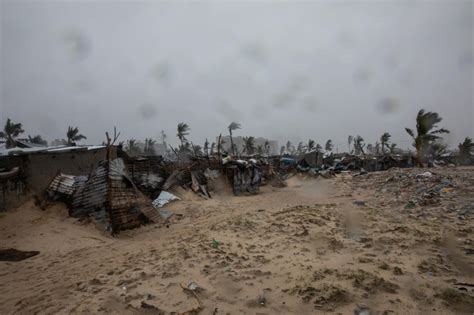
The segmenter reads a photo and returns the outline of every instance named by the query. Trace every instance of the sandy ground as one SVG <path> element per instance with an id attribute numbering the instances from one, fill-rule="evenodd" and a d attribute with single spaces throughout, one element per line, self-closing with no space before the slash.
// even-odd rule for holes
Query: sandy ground
<path id="1" fill-rule="evenodd" d="M 0 262 L 0 314 L 62 313 L 173 314 L 221 314 L 315 314 L 324 313 L 369 314 L 470 313 L 474 311 L 473 233 L 474 197 L 474 168 L 433 169 L 451 184 L 442 190 L 441 198 L 428 205 L 407 205 L 426 183 L 413 177 L 427 170 L 393 170 L 361 176 L 343 175 L 333 179 L 308 179 L 293 176 L 285 188 L 263 187 L 260 195 L 235 197 L 223 190 L 214 193 L 214 198 L 205 200 L 189 192 L 182 192 L 183 200 L 172 203 L 166 208 L 177 213 L 168 223 L 149 225 L 112 237 L 100 231 L 92 224 L 68 217 L 66 207 L 58 202 L 43 212 L 30 202 L 15 210 L 0 214 L 0 247 L 40 251 L 40 255 L 18 262 Z M 194 293 L 183 289 L 192 280 L 202 288 Z"/>

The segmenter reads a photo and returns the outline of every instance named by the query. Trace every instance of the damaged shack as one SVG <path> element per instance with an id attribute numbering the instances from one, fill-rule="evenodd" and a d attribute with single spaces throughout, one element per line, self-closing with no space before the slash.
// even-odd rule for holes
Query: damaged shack
<path id="1" fill-rule="evenodd" d="M 121 158 L 117 158 L 109 161 L 101 161 L 96 169 L 88 177 L 58 174 L 52 182 L 47 191 L 53 197 L 64 200 L 70 208 L 70 215 L 74 217 L 92 217 L 106 229 L 115 233 L 127 229 L 135 228 L 147 222 L 147 218 L 140 210 L 138 199 L 138 190 L 128 174 L 125 164 Z"/>
<path id="2" fill-rule="evenodd" d="M 0 200 L 0 208 L 7 209 L 17 206 L 28 199 L 32 196 L 42 194 L 48 187 L 54 178 L 60 173 L 73 175 L 74 176 L 88 174 L 96 168 L 100 162 L 106 159 L 106 146 L 57 146 L 55 147 L 15 148 L 0 150 L 0 175 L 0 187 L 2 191 L 2 197 Z M 114 146 L 110 152 L 110 158 L 116 157 L 116 149 Z"/>

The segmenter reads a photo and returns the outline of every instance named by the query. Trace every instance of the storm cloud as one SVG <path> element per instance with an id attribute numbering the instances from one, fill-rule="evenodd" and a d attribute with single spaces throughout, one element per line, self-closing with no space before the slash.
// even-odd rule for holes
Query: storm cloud
<path id="1" fill-rule="evenodd" d="M 90 143 L 100 143 L 105 139 L 104 132 L 117 126 L 124 138 L 158 138 L 161 130 L 167 132 L 170 139 L 174 138 L 177 123 L 183 121 L 191 126 L 190 139 L 197 144 L 225 132 L 230 121 L 239 121 L 243 127 L 236 134 L 268 137 L 282 142 L 314 139 L 321 144 L 330 138 L 340 149 L 344 149 L 348 134 L 359 134 L 372 143 L 386 130 L 401 147 L 408 147 L 411 142 L 403 127 L 414 127 L 416 112 L 421 108 L 439 112 L 444 119 L 442 125 L 453 132 L 447 138 L 454 145 L 466 136 L 474 137 L 473 71 L 473 1 L 349 1 L 224 3 L 218 2 L 158 2 L 70 1 L 4 1 L 0 3 L 1 15 L 0 46 L 0 116 L 2 125 L 7 117 L 24 124 L 27 134 L 41 134 L 49 140 L 64 137 L 68 125 L 78 126 Z"/>

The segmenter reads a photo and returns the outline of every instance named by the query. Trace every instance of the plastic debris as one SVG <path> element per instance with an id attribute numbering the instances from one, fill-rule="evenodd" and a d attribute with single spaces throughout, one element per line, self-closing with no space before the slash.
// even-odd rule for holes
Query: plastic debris
<path id="1" fill-rule="evenodd" d="M 363 305 L 359 305 L 354 311 L 354 314 L 357 315 L 370 315 L 370 309 L 367 307 Z"/>
<path id="2" fill-rule="evenodd" d="M 430 172 L 426 172 L 421 174 L 416 175 L 416 178 L 430 178 L 434 175 Z"/>
<path id="3" fill-rule="evenodd" d="M 180 198 L 168 192 L 164 191 L 162 191 L 158 197 L 158 198 L 153 201 L 152 204 L 155 209 L 161 208 L 162 207 L 172 201 L 177 200 L 181 200 Z"/>
<path id="4" fill-rule="evenodd" d="M 193 282 L 190 282 L 187 286 L 188 289 L 192 291 L 197 292 L 201 291 L 202 289 L 196 282 L 192 281 Z"/>

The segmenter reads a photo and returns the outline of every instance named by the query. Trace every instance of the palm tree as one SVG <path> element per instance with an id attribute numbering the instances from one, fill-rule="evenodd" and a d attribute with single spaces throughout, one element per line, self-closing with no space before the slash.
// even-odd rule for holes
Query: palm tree
<path id="1" fill-rule="evenodd" d="M 389 148 L 389 143 L 391 136 L 388 132 L 385 132 L 380 138 L 380 142 L 381 146 L 382 154 L 385 154 L 385 147 Z"/>
<path id="2" fill-rule="evenodd" d="M 235 122 L 231 122 L 228 127 L 230 137 L 231 145 L 232 154 L 235 155 L 234 145 L 233 144 L 232 131 L 234 130 L 241 129 L 241 125 L 239 123 Z"/>
<path id="3" fill-rule="evenodd" d="M 327 141 L 325 145 L 325 150 L 328 151 L 332 151 L 333 147 L 332 139 L 331 141 L 330 139 L 328 140 Z"/>
<path id="4" fill-rule="evenodd" d="M 141 155 L 141 151 L 139 146 L 138 145 L 136 140 L 134 139 L 130 139 L 128 140 L 127 141 L 125 151 L 129 154 L 133 156 Z"/>
<path id="5" fill-rule="evenodd" d="M 361 153 L 365 155 L 364 148 L 365 147 L 364 140 L 360 135 L 358 135 L 354 138 L 353 138 L 355 154 L 358 155 Z"/>
<path id="6" fill-rule="evenodd" d="M 390 152 L 390 154 L 395 154 L 396 148 L 397 145 L 394 143 L 393 142 L 390 146 L 389 150 Z"/>
<path id="7" fill-rule="evenodd" d="M 161 132 L 161 139 L 162 143 L 165 148 L 167 147 L 167 142 L 166 144 L 167 136 L 166 134 L 163 129 Z"/>
<path id="8" fill-rule="evenodd" d="M 376 140 L 375 147 L 375 154 L 378 155 L 380 154 L 380 150 L 381 144 L 377 141 Z"/>
<path id="9" fill-rule="evenodd" d="M 294 152 L 292 143 L 289 141 L 287 141 L 286 145 L 286 149 L 289 154 L 293 154 Z"/>
<path id="10" fill-rule="evenodd" d="M 440 135 L 438 134 L 449 133 L 449 130 L 443 128 L 437 129 L 437 124 L 442 121 L 442 119 L 437 112 L 426 112 L 422 108 L 418 113 L 416 119 L 416 137 L 413 130 L 409 128 L 405 128 L 408 134 L 413 138 L 414 142 L 413 144 L 416 149 L 416 158 L 417 164 L 423 167 L 423 161 L 425 157 L 429 152 L 430 148 L 436 140 L 441 139 Z"/>
<path id="11" fill-rule="evenodd" d="M 374 147 L 373 145 L 369 143 L 366 147 L 367 151 L 368 152 L 372 154 L 376 153 L 375 152 Z"/>
<path id="12" fill-rule="evenodd" d="M 245 137 L 243 138 L 244 142 L 244 151 L 247 155 L 251 155 L 254 153 L 255 149 L 255 142 L 254 144 L 255 138 L 251 136 L 249 137 Z"/>
<path id="13" fill-rule="evenodd" d="M 303 154 L 305 150 L 303 143 L 304 142 L 299 142 L 297 148 L 297 154 Z"/>
<path id="14" fill-rule="evenodd" d="M 212 142 L 210 148 L 210 155 L 213 155 L 215 150 L 215 142 Z"/>
<path id="15" fill-rule="evenodd" d="M 315 141 L 311 139 L 308 140 L 307 148 L 308 152 L 310 152 L 314 150 L 315 145 Z"/>
<path id="16" fill-rule="evenodd" d="M 206 138 L 203 149 L 204 153 L 204 154 L 207 158 L 209 155 L 209 142 L 207 138 Z"/>
<path id="17" fill-rule="evenodd" d="M 156 155 L 155 148 L 156 141 L 150 138 L 151 139 L 145 139 L 145 143 L 144 152 L 145 155 Z"/>
<path id="18" fill-rule="evenodd" d="M 353 140 L 353 136 L 349 135 L 348 137 L 348 141 L 347 139 L 348 143 L 349 153 L 351 153 L 351 145 L 354 139 Z"/>
<path id="19" fill-rule="evenodd" d="M 183 152 L 187 152 L 192 153 L 194 149 L 193 150 L 192 145 L 189 141 L 185 141 L 187 142 L 184 142 L 184 145 L 179 149 Z"/>
<path id="20" fill-rule="evenodd" d="M 48 142 L 47 141 L 43 139 L 41 135 L 36 135 L 32 137 L 31 135 L 28 135 L 29 142 L 33 143 L 47 146 L 48 144 Z"/>
<path id="21" fill-rule="evenodd" d="M 256 149 L 257 153 L 257 155 L 262 156 L 264 153 L 264 146 L 262 145 L 258 145 Z"/>
<path id="22" fill-rule="evenodd" d="M 264 144 L 264 152 L 267 156 L 270 155 L 270 144 L 268 140 L 266 140 Z"/>
<path id="23" fill-rule="evenodd" d="M 224 139 L 223 139 L 221 134 L 220 133 L 217 144 L 217 150 L 219 155 L 223 150 L 224 144 L 226 143 Z"/>
<path id="24" fill-rule="evenodd" d="M 459 151 L 459 158 L 461 163 L 467 163 L 471 161 L 473 154 L 474 148 L 474 144 L 471 138 L 467 137 L 466 137 L 464 141 L 458 145 Z"/>
<path id="25" fill-rule="evenodd" d="M 182 122 L 178 124 L 177 129 L 177 136 L 179 139 L 181 144 L 180 149 L 181 150 L 185 148 L 185 142 L 187 142 L 187 140 L 186 136 L 189 135 L 190 128 L 186 123 Z"/>
<path id="26" fill-rule="evenodd" d="M 22 124 L 20 123 L 13 123 L 10 118 L 8 118 L 4 127 L 4 131 L 0 131 L 0 138 L 2 138 L 6 139 L 6 149 L 11 148 L 16 146 L 14 139 L 15 138 L 20 134 L 24 132 L 22 128 Z"/>
<path id="27" fill-rule="evenodd" d="M 79 141 L 83 139 L 87 139 L 84 135 L 80 134 L 79 131 L 78 127 L 74 127 L 70 126 L 68 127 L 67 136 L 67 141 L 68 145 L 72 145 L 75 144 L 76 141 Z"/>
<path id="28" fill-rule="evenodd" d="M 198 157 L 203 155 L 202 147 L 199 145 L 192 145 L 193 152 L 194 156 Z"/>
<path id="29" fill-rule="evenodd" d="M 429 152 L 432 158 L 437 159 L 441 157 L 445 154 L 448 153 L 448 148 L 447 144 L 444 143 L 439 140 L 435 141 L 434 141 L 430 147 Z"/>
<path id="30" fill-rule="evenodd" d="M 322 146 L 320 144 L 316 144 L 315 150 L 317 151 L 315 152 L 321 152 L 322 150 Z"/>

